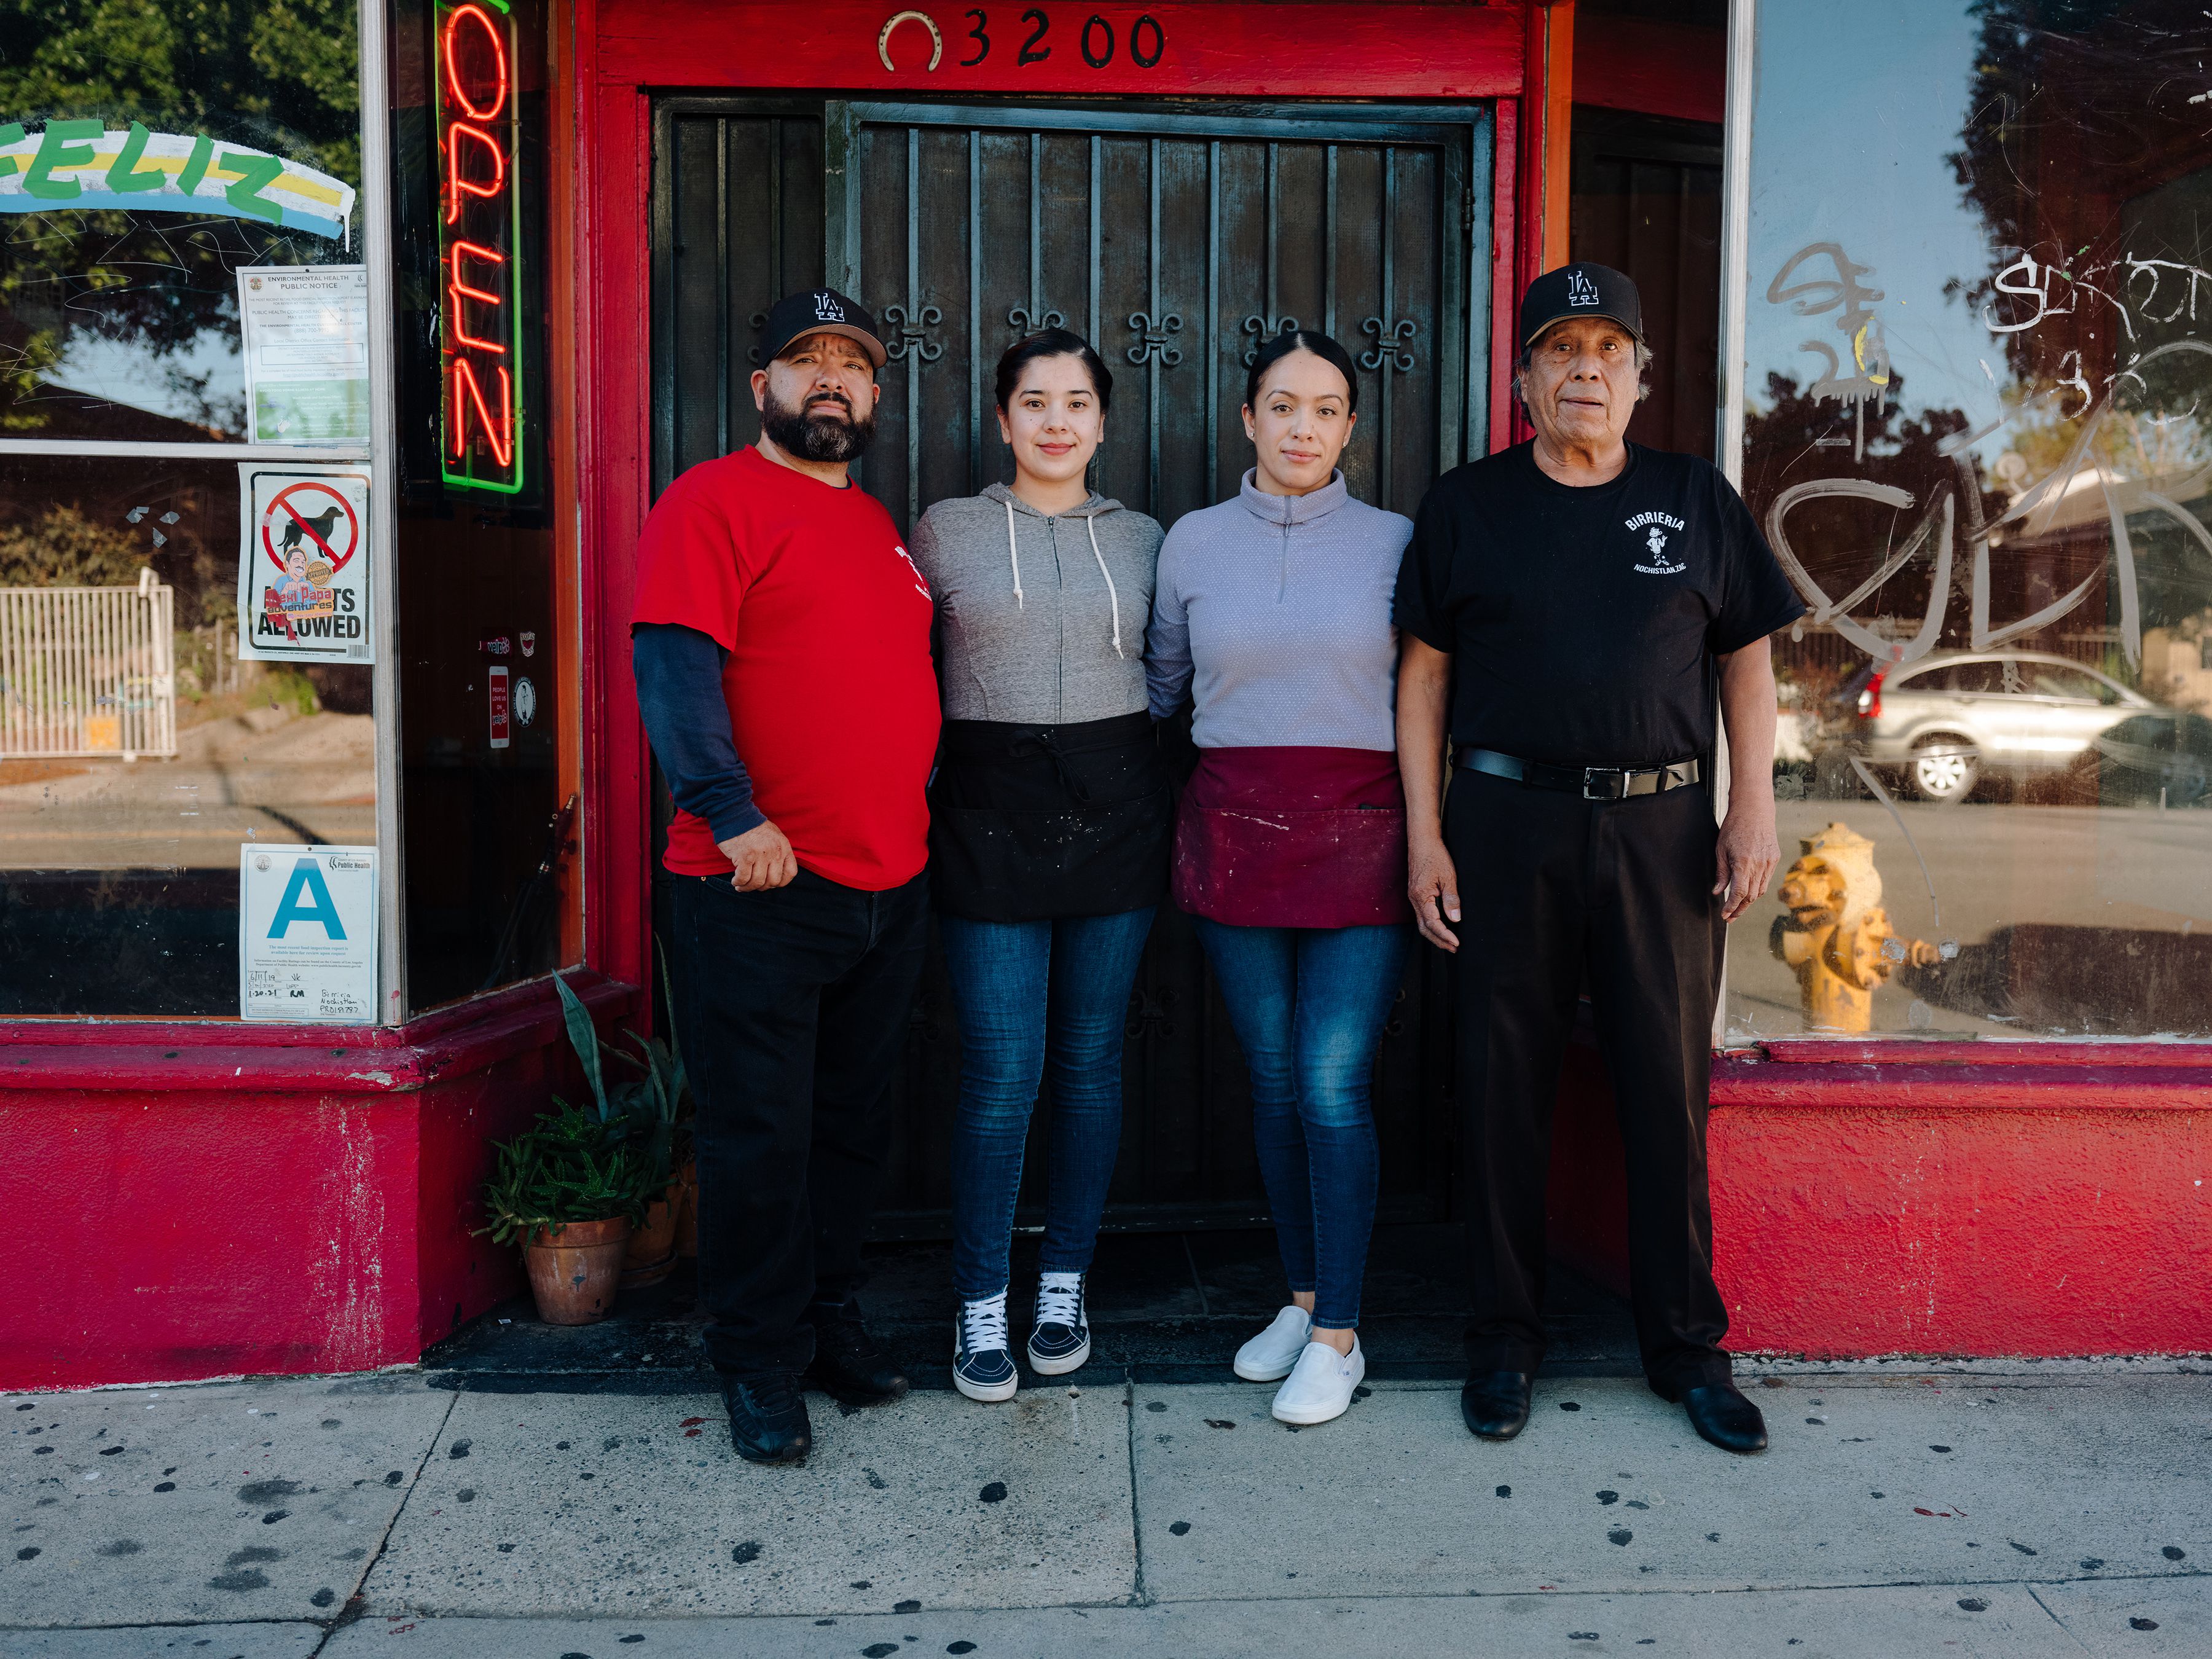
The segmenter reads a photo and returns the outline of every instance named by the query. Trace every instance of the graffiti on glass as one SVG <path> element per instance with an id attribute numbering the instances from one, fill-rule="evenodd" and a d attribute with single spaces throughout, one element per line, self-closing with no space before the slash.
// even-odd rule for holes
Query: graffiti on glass
<path id="1" fill-rule="evenodd" d="M 1838 243 L 1821 240 L 1799 250 L 1778 270 L 1765 294 L 1769 304 L 1789 303 L 1798 316 L 1816 316 L 1838 312 L 1834 327 L 1849 343 L 1852 372 L 1846 374 L 1835 346 L 1819 339 L 1804 341 L 1799 349 L 1824 359 L 1826 371 L 1814 381 L 1807 394 L 1816 400 L 1837 399 L 1851 404 L 1855 416 L 1854 459 L 1864 459 L 1865 404 L 1874 402 L 1878 417 L 1893 380 L 1887 342 L 1880 321 L 1869 307 L 1886 297 L 1881 289 L 1860 284 L 1859 278 L 1874 275 L 1872 267 L 1854 263 Z M 1824 261 L 1831 275 L 1808 275 L 1793 283 L 1803 268 L 1817 272 Z"/>
<path id="2" fill-rule="evenodd" d="M 2068 352 L 2058 367 L 2073 371 L 2021 398 L 2002 416 L 1946 436 L 1936 447 L 1957 473 L 1931 493 L 1912 532 L 1847 594 L 1830 595 L 1791 546 L 1788 522 L 1792 512 L 1817 499 L 1856 498 L 1908 512 L 1917 504 L 1911 492 L 1867 478 L 1816 478 L 1782 489 L 1767 510 L 1765 525 L 1778 558 L 1813 611 L 1796 628 L 1830 626 L 1870 657 L 1899 666 L 1928 654 L 1943 632 L 1957 544 L 1962 534 L 1970 556 L 1968 639 L 1972 650 L 1990 650 L 2057 623 L 2112 581 L 2119 602 L 2119 644 L 2130 665 L 2141 665 L 2143 630 L 2130 517 L 2155 514 L 2178 526 L 2209 558 L 2212 533 L 2182 505 L 2212 479 L 2212 452 L 2169 431 L 2191 415 L 2137 414 L 2120 404 L 2128 386 L 2148 392 L 2154 379 L 2211 374 L 2212 344 L 2185 337 L 2134 353 L 2098 388 L 2082 374 L 2078 353 Z M 1995 623 L 1990 617 L 1991 555 L 2008 543 L 2031 544 L 2079 520 L 2085 499 L 2103 514 L 2110 531 L 2110 556 L 2069 590 L 2022 617 Z M 1877 344 L 1861 360 L 1858 343 L 1876 324 L 1864 307 L 1882 295 L 1856 282 L 1872 270 L 1852 263 L 1836 243 L 1818 243 L 1791 258 L 1769 287 L 1770 301 L 1800 296 L 1798 309 L 1809 314 L 1842 307 L 1838 327 L 1850 326 L 1860 376 L 1829 375 L 1808 395 L 1858 399 L 1858 381 L 1880 391 L 1887 385 L 1887 348 Z M 2140 321 L 2194 320 L 2197 285 L 2209 273 L 2171 262 L 2124 257 L 2097 269 L 2128 273 L 2107 290 L 2070 276 L 2063 295 L 2069 311 L 2087 293 L 2113 306 L 2131 343 Z M 2036 478 L 2015 446 L 1994 467 L 2010 499 L 2002 514 L 1986 519 L 1973 452 L 1985 439 L 2042 422 L 2077 425 L 2057 465 Z M 1933 563 L 1926 611 L 1911 639 L 1887 638 L 1855 620 L 1850 611 L 1924 554 Z M 2051 270 L 2024 255 L 1999 275 L 1998 293 L 2030 298 L 2039 308 L 2027 317 L 1986 309 L 1983 318 L 1994 336 L 2021 332 L 2057 312 L 2048 289 Z M 1832 259 L 1837 277 L 1784 289 L 1785 280 L 1814 253 Z M 2118 465 L 2132 457 L 2143 476 L 2124 477 Z M 1863 367 L 1878 362 L 1883 370 L 1879 382 Z"/>

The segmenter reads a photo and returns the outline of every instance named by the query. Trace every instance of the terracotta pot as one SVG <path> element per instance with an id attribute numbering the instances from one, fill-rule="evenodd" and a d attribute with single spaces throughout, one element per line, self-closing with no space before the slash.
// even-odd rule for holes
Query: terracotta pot
<path id="1" fill-rule="evenodd" d="M 580 1325 L 600 1322 L 612 1310 L 632 1225 L 625 1216 L 591 1222 L 574 1222 L 540 1230 L 531 1236 L 523 1251 L 538 1310 L 543 1322 L 555 1325 Z"/>
<path id="2" fill-rule="evenodd" d="M 660 1283 L 672 1273 L 676 1261 L 675 1244 L 678 1184 L 672 1179 L 662 1198 L 648 1203 L 644 1226 L 633 1231 L 629 1241 L 621 1280 L 622 1288 L 635 1288 Z"/>
<path id="3" fill-rule="evenodd" d="M 699 1253 L 697 1229 L 698 1183 L 696 1161 L 684 1165 L 677 1173 L 678 1198 L 674 1206 L 677 1212 L 674 1244 L 676 1255 L 683 1259 L 696 1259 Z"/>

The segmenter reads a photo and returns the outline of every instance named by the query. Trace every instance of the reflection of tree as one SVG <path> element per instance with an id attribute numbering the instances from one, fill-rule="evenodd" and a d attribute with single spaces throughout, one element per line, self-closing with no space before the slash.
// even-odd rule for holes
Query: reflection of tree
<path id="1" fill-rule="evenodd" d="M 1956 410 L 1928 410 L 1907 419 L 1903 406 L 1905 376 L 1893 377 L 1887 402 L 1866 425 L 1866 458 L 1855 461 L 1850 449 L 1819 441 L 1834 436 L 1841 422 L 1837 404 L 1802 389 L 1796 378 L 1770 371 L 1763 406 L 1747 412 L 1745 451 L 1762 469 L 1755 487 L 1761 500 L 1791 484 L 1815 477 L 1857 477 L 1894 485 L 1922 495 L 1934 481 L 1950 476 L 1954 464 L 1939 451 L 1940 443 L 1968 426 L 1966 415 Z"/>
<path id="2" fill-rule="evenodd" d="M 359 166 L 356 27 L 354 0 L 0 0 L 0 118 L 35 126 L 50 118 L 97 115 L 112 127 L 137 119 L 155 131 L 200 132 L 289 157 L 357 184 Z M 157 356 L 176 353 L 235 314 L 231 270 L 243 263 L 313 263 L 330 257 L 326 241 L 242 221 L 175 214 L 71 211 L 59 203 L 55 211 L 0 217 L 0 430 L 37 429 L 44 418 L 33 401 L 40 380 L 62 357 L 73 329 L 138 345 Z M 202 387 L 196 401 L 216 423 L 234 411 L 209 402 Z M 172 389 L 192 396 L 190 379 L 173 377 Z"/>
<path id="3" fill-rule="evenodd" d="M 0 486 L 0 587 L 133 585 L 143 566 L 177 592 L 177 625 L 182 632 L 234 615 L 236 513 L 234 493 L 211 486 L 217 468 L 200 460 L 140 462 L 124 472 L 105 460 L 56 457 L 9 469 Z"/>
<path id="4" fill-rule="evenodd" d="M 2119 318 L 2119 307 L 2146 297 L 2119 264 L 2124 202 L 2203 161 L 2201 112 L 2186 100 L 2203 86 L 2202 63 L 2205 24 L 2199 0 L 1974 0 L 1969 10 L 1981 22 L 1958 149 L 1948 157 L 1966 204 L 1982 216 L 1991 259 L 1988 276 L 1954 286 L 1976 310 L 2000 299 L 1998 276 L 2028 253 L 2048 272 L 2051 323 L 2003 334 L 2000 343 L 2017 374 L 2039 381 L 2084 374 L 2096 380 L 2146 342 Z M 2007 309 L 2020 315 L 2017 289 Z"/>
<path id="5" fill-rule="evenodd" d="M 0 588 L 128 586 L 138 580 L 138 570 L 146 562 L 143 550 L 130 539 L 93 521 L 72 506 L 52 507 L 39 519 L 0 526 Z"/>

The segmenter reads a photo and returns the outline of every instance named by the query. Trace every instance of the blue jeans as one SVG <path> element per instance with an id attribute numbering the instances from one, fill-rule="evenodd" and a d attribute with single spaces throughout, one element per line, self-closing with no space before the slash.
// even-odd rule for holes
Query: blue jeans
<path id="1" fill-rule="evenodd" d="M 1401 983 L 1413 930 L 1402 924 L 1314 929 L 1231 926 L 1194 915 L 1193 921 L 1222 990 L 1250 1075 L 1255 1149 L 1291 1291 L 1314 1293 L 1316 1327 L 1345 1330 L 1357 1326 L 1364 1271 L 1376 1203 L 1378 1156 L 1370 1095 L 1371 1072 L 1383 1026 Z"/>
<path id="2" fill-rule="evenodd" d="M 1049 1063 L 1053 1095 L 1047 1216 L 1040 1265 L 1044 1271 L 1087 1272 L 1117 1153 L 1121 1115 L 1121 1056 L 1129 995 L 1155 912 L 1150 906 L 1116 915 L 997 923 L 940 915 L 939 931 L 962 1030 L 962 1075 L 951 1147 L 955 1288 L 963 1301 L 994 1296 L 1008 1287 L 1010 1243 L 1030 1115 Z"/>

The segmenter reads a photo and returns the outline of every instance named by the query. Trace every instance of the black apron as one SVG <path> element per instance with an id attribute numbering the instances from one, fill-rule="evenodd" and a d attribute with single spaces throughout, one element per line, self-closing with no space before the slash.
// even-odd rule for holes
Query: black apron
<path id="1" fill-rule="evenodd" d="M 1149 714 L 1141 711 L 1103 720 L 1051 726 L 955 720 L 944 726 L 939 768 L 930 791 L 933 898 L 939 910 L 971 920 L 1008 922 L 1121 913 L 1157 903 L 1164 896 L 1172 824 L 1171 793 Z"/>

